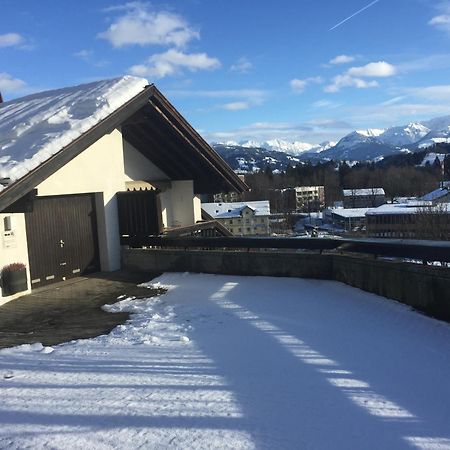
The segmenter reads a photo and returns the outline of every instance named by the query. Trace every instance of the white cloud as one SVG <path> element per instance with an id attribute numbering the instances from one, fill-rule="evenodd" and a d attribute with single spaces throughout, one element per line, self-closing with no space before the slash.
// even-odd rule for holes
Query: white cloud
<path id="1" fill-rule="evenodd" d="M 348 75 L 358 77 L 389 77 L 395 75 L 397 71 L 396 67 L 384 61 L 377 62 L 372 62 L 364 66 L 350 68 L 347 72 Z"/>
<path id="2" fill-rule="evenodd" d="M 428 100 L 434 100 L 439 102 L 443 101 L 448 102 L 450 101 L 450 85 L 436 85 L 432 86 L 415 88 L 408 89 L 406 92 L 416 97 L 424 98 Z"/>
<path id="3" fill-rule="evenodd" d="M 189 25 L 185 19 L 178 15 L 167 11 L 154 11 L 148 3 L 132 2 L 119 7 L 108 8 L 106 12 L 125 11 L 124 15 L 117 18 L 109 27 L 106 31 L 98 34 L 98 37 L 108 40 L 114 47 L 118 48 L 131 45 L 153 45 L 174 46 L 178 48 L 183 47 L 192 40 L 199 38 L 199 33 Z"/>
<path id="4" fill-rule="evenodd" d="M 394 66 L 384 61 L 380 61 L 378 62 L 372 62 L 362 66 L 352 67 L 342 74 L 338 75 L 333 78 L 331 83 L 324 88 L 324 91 L 328 93 L 335 93 L 346 87 L 354 87 L 360 89 L 366 89 L 380 86 L 376 80 L 364 80 L 363 78 L 371 77 L 372 78 L 380 78 L 394 76 L 397 72 L 397 68 Z"/>
<path id="5" fill-rule="evenodd" d="M 176 90 L 166 92 L 171 97 L 188 97 L 221 98 L 227 98 L 250 99 L 253 101 L 257 101 L 262 100 L 267 97 L 269 91 L 254 89 L 225 89 L 223 90 Z"/>
<path id="6" fill-rule="evenodd" d="M 274 122 L 260 122 L 252 123 L 242 127 L 234 129 L 211 132 L 206 131 L 202 133 L 209 141 L 233 140 L 237 141 L 244 140 L 259 140 L 282 139 L 290 141 L 300 141 L 312 143 L 318 143 L 329 140 L 336 140 L 355 128 L 353 125 L 330 119 L 317 120 L 304 123 Z"/>
<path id="7" fill-rule="evenodd" d="M 307 81 L 305 80 L 298 79 L 294 79 L 290 81 L 290 85 L 293 91 L 297 93 L 299 93 L 303 92 L 307 85 Z"/>
<path id="8" fill-rule="evenodd" d="M 434 8 L 441 14 L 435 15 L 430 21 L 429 19 L 428 25 L 432 26 L 440 30 L 445 32 L 450 33 L 450 1 L 440 1 Z"/>
<path id="9" fill-rule="evenodd" d="M 7 33 L 5 34 L 1 34 L 0 37 L 0 48 L 3 47 L 7 47 L 16 46 L 24 43 L 25 40 L 20 34 L 16 33 Z"/>
<path id="10" fill-rule="evenodd" d="M 103 67 L 107 66 L 110 62 L 106 60 L 97 58 L 93 50 L 84 49 L 74 53 L 72 55 L 96 67 Z"/>
<path id="11" fill-rule="evenodd" d="M 290 82 L 291 89 L 296 93 L 299 94 L 303 92 L 309 84 L 319 84 L 323 82 L 323 79 L 320 77 L 308 77 L 310 78 L 302 79 L 292 79 Z"/>
<path id="12" fill-rule="evenodd" d="M 440 15 L 432 18 L 429 22 L 430 25 L 443 25 L 447 26 L 450 25 L 450 15 Z"/>
<path id="13" fill-rule="evenodd" d="M 355 57 L 353 56 L 342 54 L 343 55 L 339 55 L 329 61 L 329 64 L 335 65 L 342 64 L 346 64 L 354 61 L 355 59 Z"/>
<path id="14" fill-rule="evenodd" d="M 4 73 L 0 73 L 0 91 L 4 93 L 5 92 L 12 93 L 19 92 L 27 88 L 27 84 L 22 80 L 17 78 L 13 78 L 12 76 L 7 73 L 3 72 Z"/>
<path id="15" fill-rule="evenodd" d="M 378 82 L 374 80 L 370 81 L 367 81 L 360 78 L 356 78 L 351 76 L 347 74 L 341 74 L 343 75 L 338 75 L 332 79 L 332 83 L 328 85 L 323 90 L 328 93 L 334 93 L 339 92 L 342 88 L 349 87 L 354 87 L 359 89 L 363 89 L 375 87 L 378 87 Z"/>
<path id="16" fill-rule="evenodd" d="M 205 53 L 185 53 L 176 49 L 169 49 L 166 52 L 152 55 L 145 64 L 136 65 L 132 66 L 129 70 L 131 74 L 139 76 L 147 76 L 153 78 L 161 78 L 178 74 L 183 72 L 183 70 L 187 70 L 191 72 L 195 72 L 201 70 L 213 70 L 219 68 L 221 65 L 219 60 L 209 56 Z"/>
<path id="17" fill-rule="evenodd" d="M 320 108 L 331 109 L 336 108 L 341 106 L 341 104 L 333 102 L 328 100 L 323 99 L 321 100 L 316 101 L 311 105 L 315 108 Z"/>
<path id="18" fill-rule="evenodd" d="M 74 53 L 73 56 L 74 56 L 81 59 L 85 61 L 89 61 L 93 55 L 93 51 L 91 50 L 84 49 Z"/>
<path id="19" fill-rule="evenodd" d="M 237 102 L 233 102 L 227 103 L 223 105 L 222 106 L 223 109 L 231 111 L 242 110 L 248 109 L 250 106 L 250 105 L 248 102 L 240 101 Z"/>
<path id="20" fill-rule="evenodd" d="M 202 111 L 207 111 L 215 109 L 223 109 L 233 111 L 243 110 L 262 105 L 266 100 L 270 93 L 268 91 L 255 89 L 228 89 L 223 90 L 178 90 L 168 91 L 167 94 L 172 98 L 180 97 L 185 98 L 187 97 L 211 99 L 230 99 L 227 103 L 211 105 L 210 106 L 202 109 Z"/>
<path id="21" fill-rule="evenodd" d="M 232 71 L 242 73 L 247 73 L 251 70 L 253 66 L 251 62 L 245 57 L 240 57 L 232 66 L 231 64 L 230 71 Z"/>

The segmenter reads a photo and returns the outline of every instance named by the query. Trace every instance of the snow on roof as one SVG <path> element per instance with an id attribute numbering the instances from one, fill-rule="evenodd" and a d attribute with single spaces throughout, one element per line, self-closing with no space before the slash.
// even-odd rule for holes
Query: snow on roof
<path id="1" fill-rule="evenodd" d="M 345 189 L 343 190 L 344 196 L 362 196 L 381 195 L 385 195 L 385 192 L 383 188 L 367 188 L 365 189 Z"/>
<path id="2" fill-rule="evenodd" d="M 431 213 L 435 207 L 431 202 L 427 201 L 417 201 L 401 204 L 386 204 L 382 205 L 377 208 L 371 208 L 367 213 L 367 215 L 404 214 L 416 214 L 422 212 L 426 212 L 430 209 Z M 439 205 L 439 212 L 445 212 L 450 213 L 450 204 L 444 204 Z"/>
<path id="3" fill-rule="evenodd" d="M 12 182 L 18 180 L 86 132 L 142 91 L 149 84 L 146 79 L 128 76 L 33 94 L 28 96 L 0 104 L 0 178 L 10 178 Z"/>
<path id="4" fill-rule="evenodd" d="M 432 201 L 446 196 L 450 196 L 450 190 L 447 188 L 439 188 L 435 190 L 429 193 L 428 193 L 421 197 L 421 200 L 428 201 Z"/>
<path id="5" fill-rule="evenodd" d="M 330 210 L 332 214 L 337 215 L 344 218 L 350 218 L 365 217 L 366 212 L 371 208 L 334 208 Z"/>
<path id="6" fill-rule="evenodd" d="M 255 216 L 266 216 L 270 215 L 270 205 L 268 200 L 263 200 L 261 201 L 235 202 L 207 203 L 202 203 L 202 208 L 210 215 L 215 218 L 227 218 L 242 217 L 242 213 L 243 209 L 247 207 L 251 209 L 255 212 Z"/>

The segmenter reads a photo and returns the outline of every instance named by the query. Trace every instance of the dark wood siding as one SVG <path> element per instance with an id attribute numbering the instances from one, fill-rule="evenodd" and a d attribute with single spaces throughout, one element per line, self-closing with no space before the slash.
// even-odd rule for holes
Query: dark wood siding
<path id="1" fill-rule="evenodd" d="M 76 195 L 41 197 L 34 198 L 33 207 L 33 212 L 26 213 L 26 223 L 31 279 L 33 288 L 70 278 L 81 274 L 99 270 L 99 260 L 98 241 L 94 194 L 80 194 Z"/>
<path id="2" fill-rule="evenodd" d="M 154 190 L 136 190 L 132 191 L 121 192 L 117 193 L 119 220 L 119 228 L 121 237 L 126 236 L 136 237 L 145 236 L 157 235 L 161 232 L 160 213 L 160 208 L 158 198 L 158 191 Z"/>

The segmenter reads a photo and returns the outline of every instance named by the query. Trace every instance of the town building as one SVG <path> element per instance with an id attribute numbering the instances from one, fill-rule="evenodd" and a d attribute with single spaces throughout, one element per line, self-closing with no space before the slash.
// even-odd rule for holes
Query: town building
<path id="1" fill-rule="evenodd" d="M 225 193 L 223 192 L 215 194 L 214 194 L 213 198 L 215 203 L 222 203 L 224 202 L 228 203 L 241 201 L 241 194 L 233 191 L 234 192 L 229 192 Z"/>
<path id="2" fill-rule="evenodd" d="M 231 203 L 202 203 L 202 209 L 210 216 L 221 223 L 224 226 L 235 236 L 244 236 L 255 235 L 266 236 L 270 234 L 269 218 L 270 216 L 270 205 L 267 199 L 262 201 L 235 202 Z"/>
<path id="3" fill-rule="evenodd" d="M 328 218 L 336 228 L 341 229 L 347 232 L 364 232 L 366 225 L 366 214 L 369 210 L 369 208 L 332 208 L 325 211 L 325 218 Z"/>
<path id="4" fill-rule="evenodd" d="M 367 188 L 363 189 L 343 189 L 343 202 L 344 208 L 370 208 L 377 207 L 385 203 L 386 203 L 385 192 L 383 188 Z"/>
<path id="5" fill-rule="evenodd" d="M 0 104 L 0 147 L 2 151 L 0 162 L 0 267 L 2 282 L 0 304 L 35 288 L 90 272 L 119 270 L 121 266 L 121 237 L 135 234 L 156 235 L 167 229 L 192 225 L 201 220 L 200 195 L 226 191 L 243 191 L 247 186 L 184 119 L 155 86 L 140 78 L 124 77 L 39 93 Z M 5 284 L 8 273 L 18 267 L 26 269 L 25 290 L 12 294 Z"/>
<path id="6" fill-rule="evenodd" d="M 450 203 L 441 203 L 437 205 L 433 205 L 431 201 L 413 201 L 408 203 L 398 204 L 386 204 L 374 209 L 370 209 L 366 214 L 366 223 L 367 235 L 371 237 L 386 238 L 406 238 L 425 239 L 450 240 Z"/>
<path id="7" fill-rule="evenodd" d="M 325 190 L 324 186 L 295 186 L 296 210 L 299 211 L 317 211 L 324 207 L 325 201 Z"/>

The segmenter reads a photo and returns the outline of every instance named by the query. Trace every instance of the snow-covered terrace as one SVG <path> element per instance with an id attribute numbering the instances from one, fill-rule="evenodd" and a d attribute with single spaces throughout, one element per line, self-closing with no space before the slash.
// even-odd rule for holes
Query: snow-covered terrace
<path id="1" fill-rule="evenodd" d="M 132 319 L 106 336 L 72 342 L 51 348 L 34 345 L 0 351 L 0 448 L 144 448 L 393 449 L 414 448 L 432 450 L 450 449 L 450 325 L 419 314 L 400 304 L 335 282 L 289 278 L 247 277 L 173 273 L 152 281 L 168 288 L 168 294 L 146 300 L 125 299 L 109 308 L 113 311 L 132 311 Z"/>

